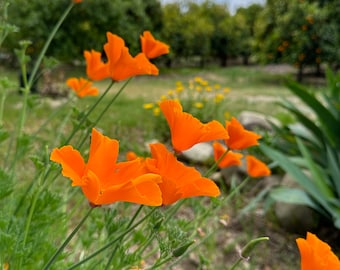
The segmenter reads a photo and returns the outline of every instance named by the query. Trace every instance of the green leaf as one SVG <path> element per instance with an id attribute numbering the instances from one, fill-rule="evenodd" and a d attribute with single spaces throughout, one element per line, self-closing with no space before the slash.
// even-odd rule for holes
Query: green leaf
<path id="1" fill-rule="evenodd" d="M 324 196 L 326 200 L 329 198 L 333 198 L 334 194 L 332 190 L 328 185 L 326 180 L 328 179 L 327 175 L 320 170 L 318 166 L 314 161 L 309 151 L 299 138 L 296 139 L 299 148 L 306 162 L 307 167 L 310 172 L 312 175 L 312 179 L 318 189 L 322 194 L 322 196 Z"/>
<path id="2" fill-rule="evenodd" d="M 332 177 L 333 184 L 337 193 L 337 197 L 339 198 L 340 201 L 340 178 L 339 180 L 340 172 L 340 163 L 339 156 L 336 155 L 337 152 L 334 150 L 332 150 L 330 146 L 326 145 L 327 157 L 327 163 L 329 167 L 331 177 Z"/>
<path id="3" fill-rule="evenodd" d="M 312 201 L 306 192 L 301 189 L 285 187 L 280 187 L 276 188 L 270 192 L 270 197 L 276 201 L 287 203 L 298 204 L 305 205 L 310 207 L 318 211 L 320 210 L 320 207 Z"/>
<path id="4" fill-rule="evenodd" d="M 291 102 L 287 101 L 283 101 L 279 104 L 281 104 L 281 106 L 293 113 L 299 122 L 314 134 L 317 139 L 319 140 L 319 146 L 324 140 L 324 135 L 322 131 L 320 129 L 315 123 L 315 121 L 313 121 L 307 117 L 305 113 L 295 107 Z"/>
<path id="5" fill-rule="evenodd" d="M 297 83 L 292 81 L 287 81 L 287 85 L 292 92 L 301 99 L 301 101 L 305 103 L 311 110 L 313 110 L 318 117 L 319 122 L 322 127 L 325 134 L 330 141 L 334 145 L 340 145 L 340 139 L 338 135 L 340 132 L 340 123 L 334 116 L 315 96 L 311 94 L 302 86 Z"/>
<path id="6" fill-rule="evenodd" d="M 317 202 L 327 210 L 331 215 L 334 210 L 329 204 L 327 200 L 319 190 L 313 181 L 303 173 L 301 169 L 297 166 L 286 156 L 274 149 L 262 143 L 259 147 L 263 152 L 266 155 L 272 159 L 278 162 L 283 169 L 292 176 L 293 179 Z"/>

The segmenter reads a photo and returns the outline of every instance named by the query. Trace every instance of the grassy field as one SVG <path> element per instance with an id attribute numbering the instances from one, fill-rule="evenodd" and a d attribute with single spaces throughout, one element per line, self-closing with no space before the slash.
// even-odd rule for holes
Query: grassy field
<path id="1" fill-rule="evenodd" d="M 155 119 L 151 113 L 143 108 L 143 104 L 159 100 L 161 96 L 176 88 L 176 81 L 185 84 L 196 77 L 201 77 L 212 85 L 218 84 L 222 87 L 227 87 L 231 90 L 223 101 L 223 110 L 227 110 L 230 115 L 236 116 L 243 110 L 260 112 L 264 114 L 283 118 L 285 112 L 275 103 L 282 97 L 289 97 L 288 91 L 284 85 L 284 79 L 291 76 L 291 70 L 281 69 L 274 70 L 266 67 L 251 66 L 247 67 L 212 68 L 203 70 L 197 69 L 189 69 L 161 70 L 159 77 L 136 77 L 127 86 L 123 93 L 108 110 L 97 126 L 109 136 L 120 140 L 122 154 L 128 150 L 142 151 L 145 141 L 152 139 L 162 139 L 159 133 L 159 126 L 155 125 Z M 206 266 L 199 269 L 226 269 L 222 266 L 237 259 L 237 250 L 251 239 L 260 236 L 270 236 L 271 240 L 268 245 L 264 244 L 256 252 L 250 263 L 245 262 L 241 269 L 261 269 L 282 270 L 295 269 L 298 264 L 298 255 L 294 240 L 296 236 L 283 231 L 276 225 L 264 217 L 263 212 L 252 212 L 242 217 L 238 216 L 238 212 L 261 187 L 261 183 L 252 183 L 245 191 L 219 210 L 218 216 L 228 216 L 228 225 L 222 224 L 223 218 L 216 217 L 212 226 L 216 226 L 217 233 L 208 238 L 202 247 L 198 247 L 193 255 L 172 269 L 196 269 L 195 262 L 199 261 Z M 47 96 L 30 95 L 30 106 L 24 131 L 36 135 L 38 139 L 36 146 L 38 150 L 45 141 L 50 142 L 49 148 L 58 146 L 62 138 L 56 138 L 56 134 L 67 134 L 72 128 L 72 122 L 66 122 L 71 117 L 77 117 L 77 110 L 87 109 L 98 97 L 81 98 L 70 105 L 65 97 L 52 98 Z M 17 73 L 8 70 L 0 69 L 2 75 L 8 76 L 14 83 L 5 102 L 4 127 L 13 131 L 17 127 L 22 101 L 22 95 L 18 94 Z M 123 83 L 118 83 L 110 90 L 110 94 L 103 100 L 90 117 L 89 121 L 94 121 Z M 25 160 L 17 167 L 22 169 L 22 176 L 30 174 L 33 170 Z M 103 93 L 109 82 L 105 81 L 96 84 Z M 67 75 L 81 75 L 82 71 L 76 70 L 67 70 Z M 1 158 L 5 158 L 6 148 L 1 148 Z M 65 87 L 63 81 L 55 81 L 61 88 Z M 53 119 L 45 119 L 51 113 L 56 115 Z M 202 228 L 210 231 L 208 224 L 202 224 Z M 40 124 L 44 124 L 44 130 L 39 130 Z M 184 211 L 183 216 L 189 215 Z"/>

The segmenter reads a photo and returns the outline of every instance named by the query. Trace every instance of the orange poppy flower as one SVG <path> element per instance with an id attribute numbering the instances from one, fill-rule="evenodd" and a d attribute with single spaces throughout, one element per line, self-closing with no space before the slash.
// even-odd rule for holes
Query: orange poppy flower
<path id="1" fill-rule="evenodd" d="M 166 149 L 165 145 L 158 143 L 150 144 L 152 158 L 145 159 L 146 168 L 152 173 L 159 174 L 162 178 L 162 182 L 158 184 L 162 193 L 163 205 L 168 205 L 173 203 L 180 199 L 197 196 L 210 196 L 215 197 L 220 195 L 220 191 L 216 184 L 210 179 L 202 177 L 198 171 L 192 167 L 188 167 L 178 161 L 174 155 Z"/>
<path id="2" fill-rule="evenodd" d="M 169 46 L 166 44 L 154 38 L 150 31 L 144 31 L 142 36 L 140 36 L 141 42 L 142 51 L 146 56 L 146 57 L 150 59 L 155 58 L 161 55 L 170 53 L 169 52 Z"/>
<path id="3" fill-rule="evenodd" d="M 106 78 L 110 78 L 115 81 L 120 81 L 138 75 L 158 75 L 159 71 L 157 67 L 150 62 L 142 52 L 135 57 L 131 57 L 129 50 L 125 45 L 124 40 L 120 37 L 109 32 L 107 32 L 107 38 L 108 42 L 103 46 L 108 60 L 105 64 L 101 59 L 101 53 L 94 50 L 84 52 L 84 56 L 86 60 L 88 77 L 93 80 L 101 80 Z"/>
<path id="4" fill-rule="evenodd" d="M 340 263 L 339 259 L 332 251 L 330 246 L 326 243 L 321 240 L 315 235 L 307 231 L 306 239 L 300 238 L 296 239 L 297 244 L 300 252 L 301 258 L 301 270 L 330 270 L 328 269 L 340 270 Z"/>
<path id="5" fill-rule="evenodd" d="M 261 137 L 261 136 L 251 131 L 246 130 L 236 118 L 232 117 L 231 121 L 226 121 L 226 128 L 228 132 L 229 136 L 229 138 L 225 140 L 226 145 L 231 149 L 235 149 L 239 150 L 244 149 L 251 146 L 258 145 L 258 141 Z"/>
<path id="6" fill-rule="evenodd" d="M 99 94 L 99 90 L 97 88 L 93 87 L 90 86 L 92 86 L 92 82 L 87 80 L 83 78 L 72 78 L 74 77 L 67 79 L 66 83 L 76 94 L 76 95 L 80 97 L 91 96 L 96 96 Z"/>
<path id="7" fill-rule="evenodd" d="M 131 56 L 128 49 L 125 45 L 124 40 L 118 36 L 108 32 L 107 37 L 108 42 L 104 45 L 104 49 L 108 59 L 107 63 L 109 67 L 110 76 L 113 80 L 117 81 L 124 80 L 130 77 L 137 75 L 158 75 L 158 68 L 149 61 L 144 54 L 140 53 L 135 58 Z"/>
<path id="8" fill-rule="evenodd" d="M 170 128 L 172 143 L 173 147 L 175 151 L 180 152 L 186 150 L 190 148 L 197 143 L 228 138 L 228 134 L 225 128 L 218 121 L 214 120 L 204 124 L 198 119 L 194 117 L 190 114 L 183 111 L 181 104 L 175 100 L 165 100 L 160 102 L 160 107 L 167 121 Z"/>
<path id="9" fill-rule="evenodd" d="M 88 162 L 85 163 L 80 153 L 71 146 L 65 146 L 60 148 L 56 148 L 52 151 L 50 159 L 62 165 L 62 174 L 72 180 L 72 186 L 80 186 L 84 194 L 93 205 L 110 204 L 117 201 L 122 201 L 148 205 L 155 206 L 162 205 L 161 193 L 158 184 L 161 180 L 160 176 L 155 174 L 147 173 L 142 160 L 138 159 L 131 161 L 116 163 L 118 155 L 119 144 L 117 140 L 110 139 L 94 129 L 93 128 Z"/>
<path id="10" fill-rule="evenodd" d="M 246 157 L 247 167 L 247 171 L 248 175 L 255 178 L 257 177 L 261 177 L 270 175 L 271 173 L 270 169 L 268 168 L 266 164 L 259 160 L 255 157 L 251 155 L 247 155 Z"/>
<path id="11" fill-rule="evenodd" d="M 229 150 L 220 143 L 219 142 L 215 142 L 213 143 L 214 155 L 214 161 L 219 163 L 217 164 L 219 168 L 224 168 L 229 167 L 235 165 L 237 166 L 241 164 L 241 158 L 244 156 L 240 153 L 232 152 L 233 151 Z M 220 161 L 220 159 L 222 156 L 223 154 L 224 156 Z M 227 153 L 225 152 L 228 151 Z"/>
<path id="12" fill-rule="evenodd" d="M 74 3 L 80 3 L 84 0 L 73 0 Z"/>

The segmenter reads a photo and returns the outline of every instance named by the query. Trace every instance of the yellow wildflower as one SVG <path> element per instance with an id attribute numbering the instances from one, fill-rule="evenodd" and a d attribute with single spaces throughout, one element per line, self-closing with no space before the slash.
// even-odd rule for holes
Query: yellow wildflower
<path id="1" fill-rule="evenodd" d="M 145 103 L 144 105 L 143 103 L 143 108 L 146 109 L 150 109 L 154 107 L 154 103 Z"/>

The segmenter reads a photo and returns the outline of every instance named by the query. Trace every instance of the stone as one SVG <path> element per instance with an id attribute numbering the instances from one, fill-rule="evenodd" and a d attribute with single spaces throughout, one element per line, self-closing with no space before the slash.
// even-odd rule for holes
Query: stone
<path id="1" fill-rule="evenodd" d="M 274 207 L 274 211 L 278 222 L 284 229 L 290 232 L 297 233 L 303 233 L 307 231 L 311 231 L 317 228 L 320 220 L 320 215 L 313 209 L 305 205 L 290 203 L 280 202 L 276 202 Z M 285 174 L 282 179 L 280 186 L 288 187 L 293 188 L 301 188 L 296 182 L 289 174 Z"/>
<path id="2" fill-rule="evenodd" d="M 205 163 L 212 159 L 214 154 L 213 147 L 210 143 L 202 142 L 204 143 L 199 143 L 195 145 L 189 149 L 182 152 L 181 155 L 184 159 L 191 161 L 189 162 L 198 163 Z"/>
<path id="3" fill-rule="evenodd" d="M 263 130 L 272 131 L 272 123 L 276 126 L 281 126 L 280 121 L 273 117 L 265 115 L 264 114 L 252 111 L 243 111 L 239 114 L 238 118 L 239 122 L 243 125 L 245 129 L 255 131 L 259 129 L 259 130 Z"/>

